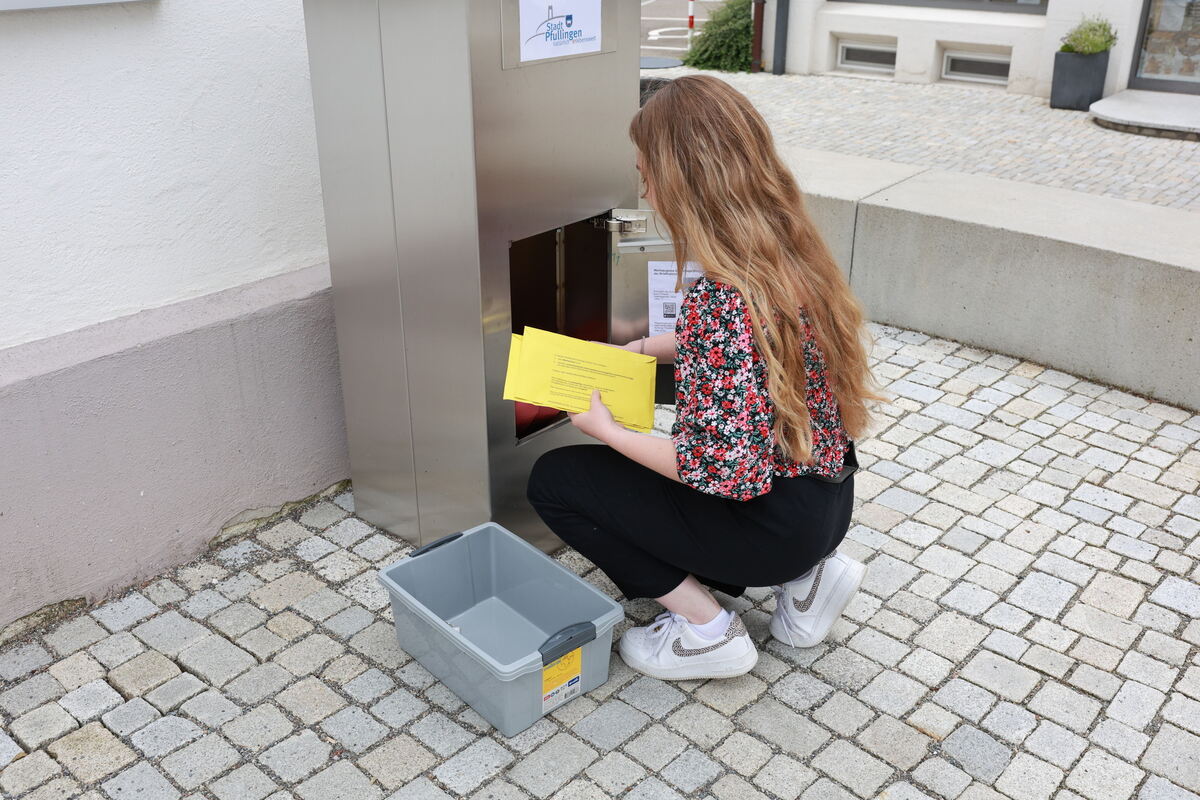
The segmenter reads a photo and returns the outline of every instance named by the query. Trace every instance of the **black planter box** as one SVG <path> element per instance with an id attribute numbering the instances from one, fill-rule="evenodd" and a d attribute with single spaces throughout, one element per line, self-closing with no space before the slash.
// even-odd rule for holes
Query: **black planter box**
<path id="1" fill-rule="evenodd" d="M 1086 111 L 1092 103 L 1102 98 L 1106 77 L 1110 51 L 1106 50 L 1100 53 L 1086 54 L 1058 51 L 1055 55 L 1050 102 L 1052 108 L 1081 110 Z"/>

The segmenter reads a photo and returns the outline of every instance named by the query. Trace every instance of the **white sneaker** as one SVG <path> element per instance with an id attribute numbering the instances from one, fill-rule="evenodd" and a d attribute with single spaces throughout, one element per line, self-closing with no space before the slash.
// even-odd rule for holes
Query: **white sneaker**
<path id="1" fill-rule="evenodd" d="M 665 610 L 651 625 L 628 629 L 620 639 L 619 652 L 625 663 L 635 670 L 660 679 L 675 680 L 732 677 L 748 672 L 757 664 L 758 652 L 738 614 L 730 612 L 730 621 L 724 637 L 716 640 L 702 638 L 684 617 Z"/>
<path id="2" fill-rule="evenodd" d="M 776 598 L 776 607 L 770 622 L 770 633 L 777 639 L 791 646 L 805 648 L 815 646 L 824 640 L 830 629 L 858 590 L 866 573 L 865 565 L 837 552 L 824 559 L 807 575 L 779 586 L 773 586 Z"/>

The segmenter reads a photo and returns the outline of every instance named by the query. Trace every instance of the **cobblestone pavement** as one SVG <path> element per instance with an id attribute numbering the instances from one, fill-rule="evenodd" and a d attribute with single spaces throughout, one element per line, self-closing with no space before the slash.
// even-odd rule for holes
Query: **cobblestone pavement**
<path id="1" fill-rule="evenodd" d="M 1101 128 L 1084 112 L 1049 108 L 1047 99 L 1011 93 L 987 85 L 911 84 L 875 79 L 823 75 L 713 74 L 725 79 L 749 97 L 771 125 L 778 142 L 958 172 L 975 173 L 1180 208 L 1200 212 L 1200 143 L 1133 135 Z M 643 71 L 644 76 L 673 77 L 695 71 L 681 68 Z"/>
<path id="2" fill-rule="evenodd" d="M 865 585 L 823 646 L 799 651 L 768 639 L 772 593 L 758 589 L 733 602 L 763 650 L 754 673 L 733 680 L 668 683 L 632 674 L 614 655 L 609 682 L 510 739 L 503 738 L 398 648 L 375 568 L 400 558 L 408 546 L 355 518 L 349 493 L 318 503 L 0 652 L 0 795 L 16 798 L 275 800 L 364 800 L 430 798 L 773 798 L 813 800 L 951 798 L 1195 800 L 1200 794 L 1200 417 L 1049 369 L 899 329 L 873 325 L 877 373 L 894 394 L 877 432 L 861 441 L 853 528 L 842 548 L 869 565 Z M 569 549 L 555 557 L 612 595 L 613 585 Z M 657 607 L 645 600 L 628 603 L 625 626 L 650 620 Z"/>

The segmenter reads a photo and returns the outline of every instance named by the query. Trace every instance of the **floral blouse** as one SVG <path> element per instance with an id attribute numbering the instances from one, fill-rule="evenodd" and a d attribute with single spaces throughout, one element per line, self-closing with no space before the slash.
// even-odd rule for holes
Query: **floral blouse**
<path id="1" fill-rule="evenodd" d="M 736 288 L 701 276 L 686 293 L 676 325 L 676 383 L 677 417 L 671 432 L 679 474 L 684 483 L 706 493 L 746 501 L 770 491 L 773 476 L 790 477 L 813 473 L 832 478 L 841 472 L 850 441 L 834 395 L 827 385 L 826 363 L 802 308 L 799 312 L 806 332 L 805 357 L 807 376 L 807 400 L 813 432 L 813 457 L 807 464 L 787 459 L 776 443 L 773 427 L 775 410 L 768 393 L 766 363 L 754 343 L 752 324 L 746 303 Z"/>

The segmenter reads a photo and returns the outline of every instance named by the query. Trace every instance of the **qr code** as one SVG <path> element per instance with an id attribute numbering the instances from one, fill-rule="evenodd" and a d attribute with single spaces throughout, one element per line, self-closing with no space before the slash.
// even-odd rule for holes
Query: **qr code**
<path id="1" fill-rule="evenodd" d="M 665 302 L 663 305 L 663 316 L 666 318 L 675 318 L 677 314 L 676 302 Z"/>

